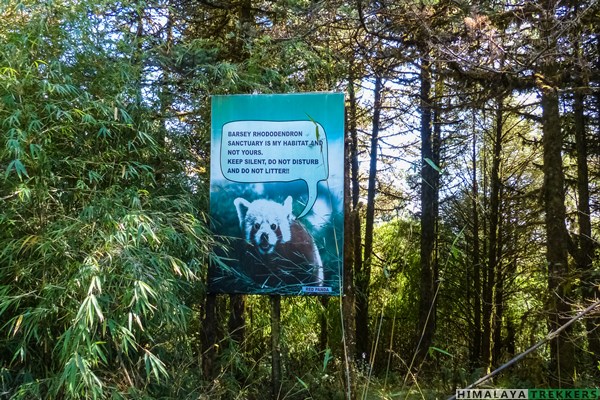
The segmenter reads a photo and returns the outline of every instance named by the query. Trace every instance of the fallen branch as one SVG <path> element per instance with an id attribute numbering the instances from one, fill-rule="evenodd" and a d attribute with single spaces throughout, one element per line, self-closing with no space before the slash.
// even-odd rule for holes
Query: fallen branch
<path id="1" fill-rule="evenodd" d="M 592 311 L 600 305 L 600 300 L 599 300 L 580 312 L 567 322 L 549 334 L 543 339 L 525 351 L 516 356 L 490 373 L 461 390 L 471 389 L 490 379 L 505 369 L 522 359 L 527 355 L 553 339 L 560 333 L 572 324 L 584 316 Z M 450 400 L 456 400 L 456 394 L 447 399 Z"/>

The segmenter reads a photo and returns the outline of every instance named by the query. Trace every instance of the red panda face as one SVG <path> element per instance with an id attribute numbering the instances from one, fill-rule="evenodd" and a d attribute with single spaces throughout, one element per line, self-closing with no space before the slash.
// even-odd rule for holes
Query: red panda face
<path id="1" fill-rule="evenodd" d="M 292 210 L 292 198 L 289 196 L 283 204 L 268 200 L 261 199 L 249 202 L 242 198 L 235 199 L 234 204 L 237 210 L 240 223 L 240 227 L 246 240 L 254 245 L 260 254 L 264 255 L 273 253 L 277 244 L 288 242 L 291 237 L 290 224 L 293 219 Z"/>
<path id="2" fill-rule="evenodd" d="M 250 239 L 261 254 L 272 254 L 277 243 L 281 241 L 281 231 L 279 223 L 277 221 L 263 220 L 261 221 L 255 220 L 253 223 L 249 221 L 252 226 L 250 232 Z"/>

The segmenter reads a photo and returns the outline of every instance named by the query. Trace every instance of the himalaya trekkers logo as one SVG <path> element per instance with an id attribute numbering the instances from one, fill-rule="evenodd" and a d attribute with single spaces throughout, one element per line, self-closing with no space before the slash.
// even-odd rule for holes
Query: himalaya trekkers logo
<path id="1" fill-rule="evenodd" d="M 600 389 L 456 389 L 456 400 L 475 400 L 519 400 L 523 399 L 534 400 L 595 400 L 600 398 Z"/>

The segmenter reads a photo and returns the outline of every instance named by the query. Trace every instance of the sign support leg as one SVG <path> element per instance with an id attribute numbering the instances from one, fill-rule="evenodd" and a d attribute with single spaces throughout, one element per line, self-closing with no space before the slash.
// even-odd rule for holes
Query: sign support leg
<path id="1" fill-rule="evenodd" d="M 274 400 L 278 399 L 281 385 L 281 369 L 280 346 L 280 327 L 281 317 L 280 313 L 281 303 L 281 295 L 270 295 L 271 309 L 271 340 L 272 362 L 272 399 Z"/>

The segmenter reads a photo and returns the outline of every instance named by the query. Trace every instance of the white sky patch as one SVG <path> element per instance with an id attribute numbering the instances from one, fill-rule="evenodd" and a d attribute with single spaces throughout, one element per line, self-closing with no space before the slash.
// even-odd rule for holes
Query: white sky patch
<path id="1" fill-rule="evenodd" d="M 265 192 L 265 187 L 263 183 L 257 183 L 253 185 L 254 189 L 254 193 L 255 193 L 258 195 L 263 196 Z"/>
<path id="2" fill-rule="evenodd" d="M 312 208 L 310 213 L 305 217 L 310 223 L 314 228 L 314 230 L 321 230 L 326 224 L 330 222 L 331 216 L 332 211 L 330 205 L 323 198 L 319 197 L 315 202 Z"/>

